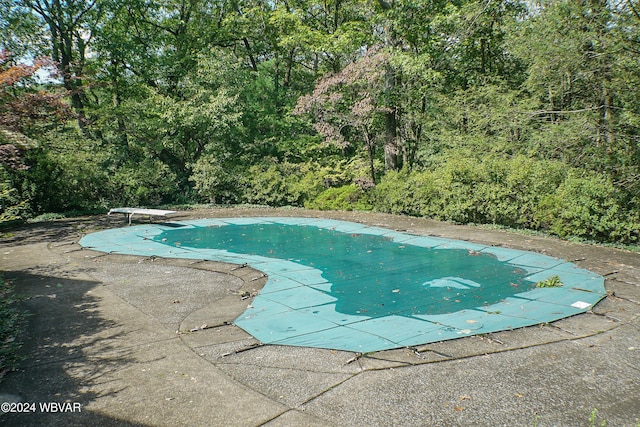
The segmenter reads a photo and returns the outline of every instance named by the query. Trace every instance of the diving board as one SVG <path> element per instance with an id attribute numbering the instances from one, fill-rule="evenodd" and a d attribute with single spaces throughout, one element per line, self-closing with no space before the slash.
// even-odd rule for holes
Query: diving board
<path id="1" fill-rule="evenodd" d="M 167 217 L 177 213 L 177 211 L 156 209 L 136 208 L 123 207 L 121 208 L 113 208 L 109 210 L 108 216 L 115 213 L 121 213 L 128 217 L 128 224 L 131 225 L 133 215 L 139 215 L 151 217 Z"/>

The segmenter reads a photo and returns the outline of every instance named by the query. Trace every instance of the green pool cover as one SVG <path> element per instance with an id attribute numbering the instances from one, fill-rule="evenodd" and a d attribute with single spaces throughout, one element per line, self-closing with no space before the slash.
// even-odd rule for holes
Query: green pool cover
<path id="1" fill-rule="evenodd" d="M 156 257 L 202 259 L 249 265 L 268 274 L 268 281 L 249 308 L 233 322 L 263 343 L 346 350 L 363 353 L 423 344 L 477 334 L 483 334 L 549 322 L 587 311 L 606 295 L 603 278 L 566 261 L 535 253 L 447 239 L 414 235 L 350 222 L 311 218 L 282 218 L 268 217 L 211 219 L 144 225 L 108 230 L 87 235 L 79 243 L 85 247 L 104 252 Z"/>

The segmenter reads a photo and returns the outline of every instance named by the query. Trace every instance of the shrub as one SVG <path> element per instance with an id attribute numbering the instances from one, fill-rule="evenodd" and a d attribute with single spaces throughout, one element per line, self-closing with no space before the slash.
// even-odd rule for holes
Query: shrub
<path id="1" fill-rule="evenodd" d="M 21 221 L 31 216 L 31 207 L 27 200 L 21 200 L 17 189 L 13 187 L 12 183 L 8 180 L 4 181 L 0 180 L 0 224 L 6 224 L 15 221 Z M 0 174 L 3 172 L 0 169 Z"/>
<path id="2" fill-rule="evenodd" d="M 474 222 L 483 222 L 479 215 L 479 209 L 476 188 L 480 181 L 479 163 L 476 159 L 459 156 L 450 158 L 442 165 L 433 171 L 433 181 L 436 188 L 435 195 L 429 207 L 432 216 L 440 219 L 463 223 Z"/>
<path id="3" fill-rule="evenodd" d="M 248 203 L 275 206 L 307 206 L 311 203 L 322 193 L 329 188 L 337 188 L 351 183 L 358 172 L 359 163 L 342 161 L 338 162 L 332 166 L 324 166 L 311 163 L 303 163 L 279 162 L 267 159 L 263 163 L 251 166 L 244 174 L 243 185 L 243 201 Z"/>
<path id="4" fill-rule="evenodd" d="M 27 201 L 20 199 L 20 195 L 15 186 L 10 173 L 8 173 L 0 164 L 0 223 L 6 223 L 23 219 L 23 216 L 28 215 L 30 207 Z"/>
<path id="5" fill-rule="evenodd" d="M 138 162 L 124 164 L 114 170 L 108 180 L 109 184 L 108 192 L 103 193 L 100 197 L 107 198 L 112 204 L 123 205 L 148 206 L 156 206 L 173 200 L 179 193 L 178 179 L 168 166 L 154 159 L 148 158 Z"/>
<path id="6" fill-rule="evenodd" d="M 388 172 L 372 192 L 371 200 L 375 209 L 391 213 L 424 216 L 464 223 L 487 223 L 546 231 L 565 238 L 573 236 L 592 240 L 625 243 L 637 243 L 640 226 L 640 212 L 629 203 L 625 204 L 621 194 L 611 181 L 599 175 L 581 173 L 562 162 L 527 158 L 521 155 L 510 158 L 495 156 L 480 159 L 459 154 L 449 156 L 433 166 L 430 171 L 414 171 Z M 335 204 L 347 198 L 331 192 Z M 324 200 L 327 207 L 332 205 Z M 345 202 L 340 202 L 343 210 Z"/>
<path id="7" fill-rule="evenodd" d="M 397 214 L 404 214 L 416 216 L 430 216 L 434 215 L 432 204 L 437 192 L 433 178 L 432 172 L 411 172 L 404 170 L 399 172 L 391 171 L 386 174 L 372 192 L 372 199 L 376 210 Z"/>
<path id="8" fill-rule="evenodd" d="M 478 163 L 476 167 L 475 183 L 471 184 L 471 193 L 468 197 L 473 201 L 474 209 L 469 215 L 473 216 L 475 222 L 497 224 L 513 227 L 536 228 L 535 212 L 542 198 L 554 191 L 563 180 L 566 175 L 567 166 L 561 163 L 533 159 L 522 156 L 516 156 L 512 158 L 489 157 Z"/>
<path id="9" fill-rule="evenodd" d="M 302 196 L 301 189 L 294 184 L 301 178 L 302 173 L 296 165 L 287 163 L 281 164 L 266 162 L 250 167 L 244 177 L 243 201 L 252 204 L 261 204 L 275 206 L 300 205 Z"/>
<path id="10" fill-rule="evenodd" d="M 24 178 L 20 187 L 21 197 L 29 202 L 35 215 L 46 212 L 61 212 L 73 210 L 84 211 L 96 208 L 109 188 L 110 177 L 106 170 L 100 165 L 101 155 L 91 152 L 89 148 L 68 140 L 61 140 L 51 147 L 44 145 L 37 149 L 29 150 L 27 157 L 28 162 L 31 166 L 24 174 Z M 69 147 L 62 148 L 63 143 L 68 143 Z"/>
<path id="11" fill-rule="evenodd" d="M 594 174 L 580 174 L 572 171 L 563 183 L 557 187 L 556 191 L 543 199 L 537 212 L 537 219 L 541 226 L 561 237 L 568 237 L 573 236 L 598 241 L 613 241 L 623 243 L 637 243 L 640 226 L 638 219 L 638 213 L 627 209 L 621 204 L 619 192 L 610 180 L 602 176 Z"/>
<path id="12" fill-rule="evenodd" d="M 505 184 L 508 189 L 508 196 L 504 199 L 505 203 L 500 207 L 504 212 L 508 212 L 507 217 L 511 220 L 501 219 L 497 222 L 505 225 L 529 228 L 538 228 L 539 225 L 536 220 L 536 212 L 542 199 L 553 192 L 564 181 L 568 170 L 567 165 L 562 162 L 534 159 L 519 155 L 508 161 L 509 171 L 506 177 Z"/>
<path id="13" fill-rule="evenodd" d="M 225 167 L 222 162 L 210 155 L 205 155 L 198 160 L 193 167 L 193 173 L 189 179 L 194 183 L 194 188 L 198 195 L 207 202 L 218 203 L 235 203 L 239 201 L 241 197 L 240 179 L 233 169 Z"/>
<path id="14" fill-rule="evenodd" d="M 336 188 L 330 188 L 324 191 L 317 197 L 313 200 L 308 202 L 305 206 L 310 209 L 331 210 L 344 210 L 348 211 L 355 210 L 371 210 L 372 206 L 366 191 L 353 184 Z"/>

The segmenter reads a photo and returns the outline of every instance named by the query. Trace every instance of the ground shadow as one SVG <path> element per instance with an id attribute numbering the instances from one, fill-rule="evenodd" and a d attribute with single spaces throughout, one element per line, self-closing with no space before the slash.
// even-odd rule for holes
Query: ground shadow
<path id="1" fill-rule="evenodd" d="M 107 381 L 107 373 L 131 361 L 129 353 L 118 349 L 114 343 L 120 334 L 117 323 L 100 317 L 97 310 L 98 300 L 90 291 L 101 285 L 97 282 L 57 277 L 51 275 L 20 271 L 3 272 L 5 280 L 12 282 L 19 296 L 23 298 L 20 304 L 28 313 L 26 330 L 21 338 L 24 343 L 21 352 L 24 360 L 16 371 L 8 373 L 0 383 L 0 402 L 17 398 L 23 403 L 35 403 L 35 413 L 0 413 L 0 424 L 4 426 L 77 426 L 81 425 L 118 426 L 141 425 L 109 417 L 84 409 L 95 398 L 118 393 L 117 387 L 104 386 Z M 74 412 L 58 412 L 42 411 L 40 404 L 67 402 L 74 403 L 82 409 Z M 92 360 L 85 350 L 89 348 L 101 350 L 99 360 Z M 110 390 L 99 395 L 89 390 L 102 383 L 100 390 Z"/>
<path id="2" fill-rule="evenodd" d="M 124 224 L 116 221 L 111 221 L 99 216 L 93 216 L 91 217 L 59 220 L 37 223 L 25 224 L 9 227 L 0 228 L 0 244 L 20 244 L 45 243 L 58 242 L 71 239 L 78 240 L 85 234 L 105 228 L 115 228 L 120 227 Z"/>

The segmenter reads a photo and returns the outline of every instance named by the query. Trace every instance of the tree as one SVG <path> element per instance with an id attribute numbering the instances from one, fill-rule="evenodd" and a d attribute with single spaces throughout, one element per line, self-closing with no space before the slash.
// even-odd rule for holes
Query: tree
<path id="1" fill-rule="evenodd" d="M 527 62 L 529 73 L 523 87 L 531 94 L 533 105 L 530 113 L 538 130 L 533 139 L 545 156 L 560 156 L 571 164 L 604 172 L 629 190 L 637 187 L 632 184 L 638 176 L 638 136 L 636 114 L 637 91 L 631 89 L 638 76 L 638 51 L 634 50 L 639 32 L 638 21 L 631 3 L 619 5 L 600 1 L 581 2 L 573 0 L 542 2 L 527 19 L 521 22 L 511 45 L 512 52 Z M 564 135 L 566 141 L 550 140 L 549 135 Z"/>
<path id="2" fill-rule="evenodd" d="M 344 150 L 358 142 L 364 144 L 368 158 L 371 183 L 376 183 L 376 173 L 374 162 L 376 156 L 377 134 L 387 112 L 380 101 L 384 93 L 381 89 L 386 75 L 384 71 L 388 63 L 388 55 L 373 47 L 359 60 L 348 65 L 339 73 L 327 75 L 319 79 L 311 95 L 302 96 L 298 101 L 294 114 L 311 114 L 314 120 L 314 127 L 324 138 L 326 142 L 337 146 Z"/>
<path id="3" fill-rule="evenodd" d="M 27 83 L 39 70 L 51 63 L 45 59 L 37 59 L 31 64 L 12 64 L 12 57 L 5 51 L 0 51 L 0 141 L 4 150 L 8 153 L 13 153 L 10 162 L 8 157 L 5 165 L 12 163 L 15 168 L 23 168 L 19 153 L 38 144 L 33 138 L 42 130 L 39 126 L 44 122 L 51 125 L 64 121 L 71 117 L 71 113 L 62 100 L 65 93 L 55 93 L 37 89 Z"/>
<path id="4" fill-rule="evenodd" d="M 23 215 L 29 208 L 28 200 L 21 194 L 19 186 L 22 173 L 29 168 L 24 159 L 25 151 L 36 147 L 38 142 L 35 138 L 40 134 L 44 127 L 53 126 L 70 118 L 71 114 L 66 105 L 61 100 L 62 94 L 34 90 L 33 85 L 27 84 L 36 72 L 50 62 L 44 59 L 37 59 L 32 65 L 12 63 L 12 57 L 5 51 L 0 51 L 0 221 L 14 219 Z"/>
<path id="5" fill-rule="evenodd" d="M 97 0 L 18 0 L 16 3 L 18 7 L 27 8 L 42 21 L 48 30 L 47 36 L 50 42 L 49 54 L 51 59 L 59 68 L 64 87 L 69 93 L 72 105 L 77 117 L 79 126 L 83 129 L 87 127 L 86 106 L 87 100 L 84 83 L 86 59 L 89 45 L 102 16 Z"/>

